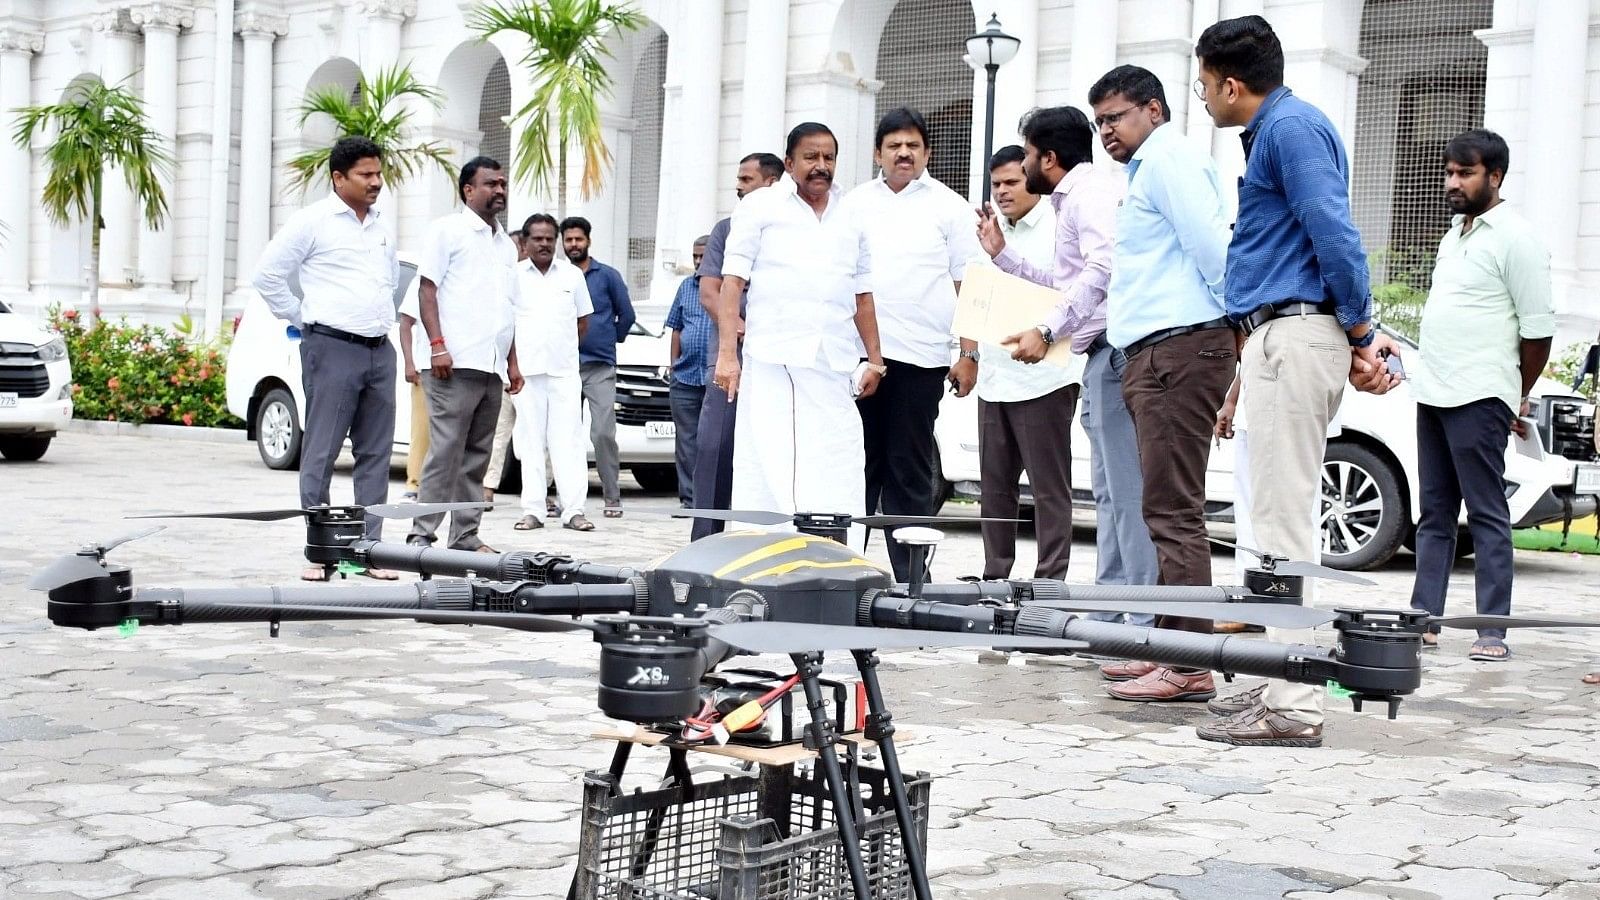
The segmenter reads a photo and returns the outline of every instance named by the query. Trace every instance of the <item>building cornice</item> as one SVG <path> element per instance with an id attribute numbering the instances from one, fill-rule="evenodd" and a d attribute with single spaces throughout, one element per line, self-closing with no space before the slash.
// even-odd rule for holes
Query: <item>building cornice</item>
<path id="1" fill-rule="evenodd" d="M 186 28 L 192 28 L 194 24 L 194 11 L 193 6 L 160 0 L 129 8 L 130 23 L 142 30 L 161 29 L 176 31 Z"/>
<path id="2" fill-rule="evenodd" d="M 288 31 L 289 20 L 287 16 L 263 5 L 253 4 L 236 13 L 234 26 L 235 31 L 247 37 L 256 36 L 276 37 L 286 35 Z"/>
<path id="3" fill-rule="evenodd" d="M 1160 55 L 1166 53 L 1171 53 L 1187 57 L 1193 52 L 1194 44 L 1190 40 L 1178 38 L 1126 42 L 1118 43 L 1117 56 Z"/>
<path id="4" fill-rule="evenodd" d="M 833 86 L 859 90 L 874 94 L 882 89 L 884 81 L 866 78 L 854 73 L 826 70 L 808 72 L 790 73 L 787 80 L 789 87 L 826 86 Z"/>
<path id="5" fill-rule="evenodd" d="M 417 0 L 356 0 L 354 5 L 358 12 L 368 17 L 383 18 L 401 21 L 417 16 Z"/>
<path id="6" fill-rule="evenodd" d="M 124 7 L 105 11 L 94 15 L 92 22 L 94 30 L 114 34 L 130 36 L 138 35 L 140 28 L 133 23 L 130 10 Z"/>
<path id="7" fill-rule="evenodd" d="M 1322 47 L 1285 51 L 1285 62 L 1316 62 L 1328 65 L 1352 75 L 1361 75 L 1371 62 L 1367 59 L 1332 47 Z"/>
<path id="8" fill-rule="evenodd" d="M 14 23 L 9 23 L 0 27 L 0 52 L 9 52 L 29 54 L 38 53 L 43 49 L 44 41 L 44 32 L 23 28 Z"/>
<path id="9" fill-rule="evenodd" d="M 1506 46 L 1515 46 L 1532 43 L 1534 30 L 1530 27 L 1518 27 L 1516 28 L 1488 28 L 1475 30 L 1473 34 L 1485 47 L 1492 48 Z"/>

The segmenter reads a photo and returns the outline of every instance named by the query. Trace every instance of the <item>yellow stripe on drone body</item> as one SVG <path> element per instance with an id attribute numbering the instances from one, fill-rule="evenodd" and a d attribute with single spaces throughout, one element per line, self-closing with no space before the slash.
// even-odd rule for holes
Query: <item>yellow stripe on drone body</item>
<path id="1" fill-rule="evenodd" d="M 722 578 L 739 569 L 771 558 L 780 554 L 803 548 L 809 544 L 827 539 L 806 535 L 797 536 L 762 546 L 726 564 L 714 572 L 714 577 Z"/>
<path id="2" fill-rule="evenodd" d="M 878 566 L 863 558 L 857 558 L 848 560 L 825 562 L 817 562 L 809 560 L 796 560 L 779 564 L 742 577 L 739 581 L 754 581 L 761 578 L 778 576 L 802 569 L 865 568 L 878 570 Z"/>

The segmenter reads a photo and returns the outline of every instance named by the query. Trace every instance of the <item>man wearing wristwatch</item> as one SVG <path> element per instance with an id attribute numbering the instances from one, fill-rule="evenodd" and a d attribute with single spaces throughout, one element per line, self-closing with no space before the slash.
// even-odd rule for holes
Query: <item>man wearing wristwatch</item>
<path id="1" fill-rule="evenodd" d="M 1390 339 L 1372 323 L 1368 273 L 1360 236 L 1352 222 L 1349 200 L 1349 165 L 1343 141 L 1326 115 L 1283 87 L 1284 53 L 1270 25 L 1258 15 L 1217 22 L 1196 43 L 1201 73 L 1194 89 L 1219 127 L 1241 126 L 1247 170 L 1240 181 L 1238 214 L 1228 251 L 1227 310 L 1243 337 L 1240 377 L 1246 416 L 1250 423 L 1249 476 L 1255 544 L 1266 552 L 1294 559 L 1316 561 L 1321 529 L 1306 513 L 1318 502 L 1328 423 L 1338 410 L 1347 378 L 1360 389 L 1383 393 L 1395 384 L 1379 355 L 1398 352 Z M 1321 746 L 1323 693 L 1316 687 L 1274 681 L 1210 703 L 1210 710 L 1221 718 L 1197 729 L 1203 739 L 1244 746 Z M 1268 628 L 1269 640 L 1309 643 L 1310 634 Z M 1311 603 L 1313 585 L 1308 581 L 1306 603 Z"/>
<path id="2" fill-rule="evenodd" d="M 749 193 L 735 208 L 727 240 L 717 312 L 719 349 L 713 380 L 740 408 L 735 425 L 732 500 L 733 508 L 839 513 L 864 516 L 865 484 L 861 421 L 854 400 L 872 395 L 884 374 L 871 289 L 872 263 L 865 230 L 843 204 L 843 192 L 832 185 L 839 147 L 832 131 L 818 122 L 798 124 L 788 135 L 784 160 L 787 177 L 771 187 Z M 739 352 L 741 299 L 748 283 L 742 361 Z M 852 544 L 862 538 L 860 526 L 854 526 Z"/>

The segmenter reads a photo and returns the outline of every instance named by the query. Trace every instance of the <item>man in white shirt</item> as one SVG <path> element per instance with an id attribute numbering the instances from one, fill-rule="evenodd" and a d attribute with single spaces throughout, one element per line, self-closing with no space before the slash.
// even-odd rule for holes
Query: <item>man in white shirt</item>
<path id="1" fill-rule="evenodd" d="M 373 206 L 382 188 L 382 150 L 365 137 L 339 139 L 329 154 L 333 194 L 295 214 L 265 248 L 252 283 L 274 314 L 299 329 L 303 387 L 306 399 L 299 480 L 301 507 L 329 505 L 332 467 L 348 435 L 355 455 L 354 501 L 362 507 L 386 503 L 395 416 L 395 357 L 387 336 L 395 320 L 394 292 L 398 277 L 397 258 Z M 329 567 L 312 564 L 301 575 L 305 581 L 326 581 Z M 381 540 L 382 518 L 367 515 L 366 536 Z M 370 568 L 365 575 L 394 581 L 396 573 Z M 300 290 L 298 297 L 289 284 L 297 276 Z"/>
<path id="2" fill-rule="evenodd" d="M 748 194 L 734 210 L 722 270 L 723 282 L 718 310 L 719 346 L 715 380 L 733 402 L 744 392 L 736 425 L 732 503 L 735 508 L 864 514 L 864 454 L 860 421 L 852 400 L 874 394 L 884 373 L 871 290 L 871 256 L 865 231 L 843 206 L 843 192 L 832 185 L 839 145 L 829 128 L 809 121 L 789 132 L 785 157 L 786 179 Z M 739 354 L 740 298 L 749 284 L 741 362 Z"/>
<path id="3" fill-rule="evenodd" d="M 430 343 L 430 369 L 421 375 L 429 402 L 430 446 L 422 474 L 421 499 L 425 502 L 480 501 L 503 393 L 516 394 L 523 387 L 514 347 L 515 244 L 495 216 L 505 209 L 507 180 L 499 162 L 478 156 L 463 166 L 458 184 L 464 210 L 437 219 L 426 237 L 418 269 L 421 319 Z M 477 536 L 481 509 L 453 511 L 448 547 L 496 553 Z M 415 518 L 407 541 L 431 546 L 444 512 Z"/>
<path id="4" fill-rule="evenodd" d="M 514 448 L 522 466 L 522 517 L 513 528 L 523 531 L 541 528 L 546 511 L 542 487 L 546 484 L 545 458 L 548 453 L 564 528 L 580 531 L 594 531 L 594 525 L 583 515 L 587 483 L 587 462 L 581 410 L 582 386 L 579 363 L 579 344 L 593 308 L 583 272 L 556 252 L 558 222 L 542 212 L 531 216 L 523 225 L 528 256 L 517 265 L 518 290 L 515 296 L 517 362 L 526 382 L 515 398 Z"/>
<path id="5" fill-rule="evenodd" d="M 931 155 L 927 123 L 918 111 L 900 106 L 883 115 L 876 128 L 874 158 L 882 175 L 855 188 L 844 197 L 848 212 L 865 226 L 876 269 L 874 298 L 887 374 L 879 392 L 858 402 L 865 442 L 866 513 L 926 515 L 934 513 L 935 465 L 934 427 L 945 382 L 951 370 L 950 335 L 959 284 L 968 261 L 981 252 L 971 225 L 971 210 L 965 200 L 926 172 Z M 888 553 L 897 581 L 909 580 L 910 553 L 888 533 Z"/>
<path id="6" fill-rule="evenodd" d="M 1068 569 L 1072 539 L 1071 455 L 1071 422 L 1076 410 L 1085 357 L 1074 353 L 1069 366 L 1031 364 L 1012 359 L 1009 348 L 962 339 L 961 357 L 951 369 L 951 381 L 959 397 L 976 388 L 978 394 L 982 515 L 1002 519 L 1016 518 L 1019 506 L 1019 478 L 1027 471 L 1036 511 L 1037 559 L 1035 578 L 1065 579 Z M 1050 271 L 1056 256 L 1056 216 L 1052 205 L 1028 190 L 1023 165 L 1025 150 L 1013 144 L 996 151 L 989 164 L 992 194 L 1005 244 L 1040 271 Z M 997 521 L 981 524 L 985 554 L 984 579 L 1009 579 L 1015 559 L 1017 524 Z"/>

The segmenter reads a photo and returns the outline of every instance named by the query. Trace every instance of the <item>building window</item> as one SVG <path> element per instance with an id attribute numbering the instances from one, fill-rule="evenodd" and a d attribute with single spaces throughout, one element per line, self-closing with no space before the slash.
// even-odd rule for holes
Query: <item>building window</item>
<path id="1" fill-rule="evenodd" d="M 1359 53 L 1370 62 L 1359 82 L 1352 194 L 1353 213 L 1373 263 L 1373 280 L 1380 306 L 1388 295 L 1408 298 L 1414 305 L 1429 288 L 1434 256 L 1451 217 L 1443 196 L 1443 147 L 1450 138 L 1465 130 L 1482 127 L 1486 81 L 1487 49 L 1472 32 L 1492 25 L 1493 0 L 1368 0 L 1363 11 Z M 1396 309 L 1388 318 L 1394 319 L 1405 311 Z"/>
<path id="2" fill-rule="evenodd" d="M 627 239 L 627 259 L 624 273 L 631 295 L 637 298 L 648 298 L 654 262 L 664 117 L 664 86 L 667 64 L 668 38 L 664 32 L 657 35 L 646 44 L 635 68 L 630 115 L 633 122 L 633 141 L 626 189 L 630 194 Z"/>
<path id="3" fill-rule="evenodd" d="M 929 124 L 932 158 L 928 169 L 932 176 L 965 197 L 969 189 L 973 129 L 982 125 L 974 122 L 972 104 L 974 77 L 972 69 L 963 61 L 965 39 L 977 30 L 969 0 L 898 0 L 890 14 L 879 41 L 875 77 L 884 83 L 877 97 L 875 120 L 894 107 L 908 106 L 922 113 Z"/>
<path id="4" fill-rule="evenodd" d="M 510 131 L 504 119 L 511 114 L 511 86 L 508 67 L 503 58 L 496 61 L 485 77 L 479 104 L 478 127 L 482 137 L 479 148 L 479 154 L 496 160 L 506 167 L 508 176 L 511 165 Z M 498 217 L 502 226 L 506 228 L 508 211 L 502 211 Z"/>

